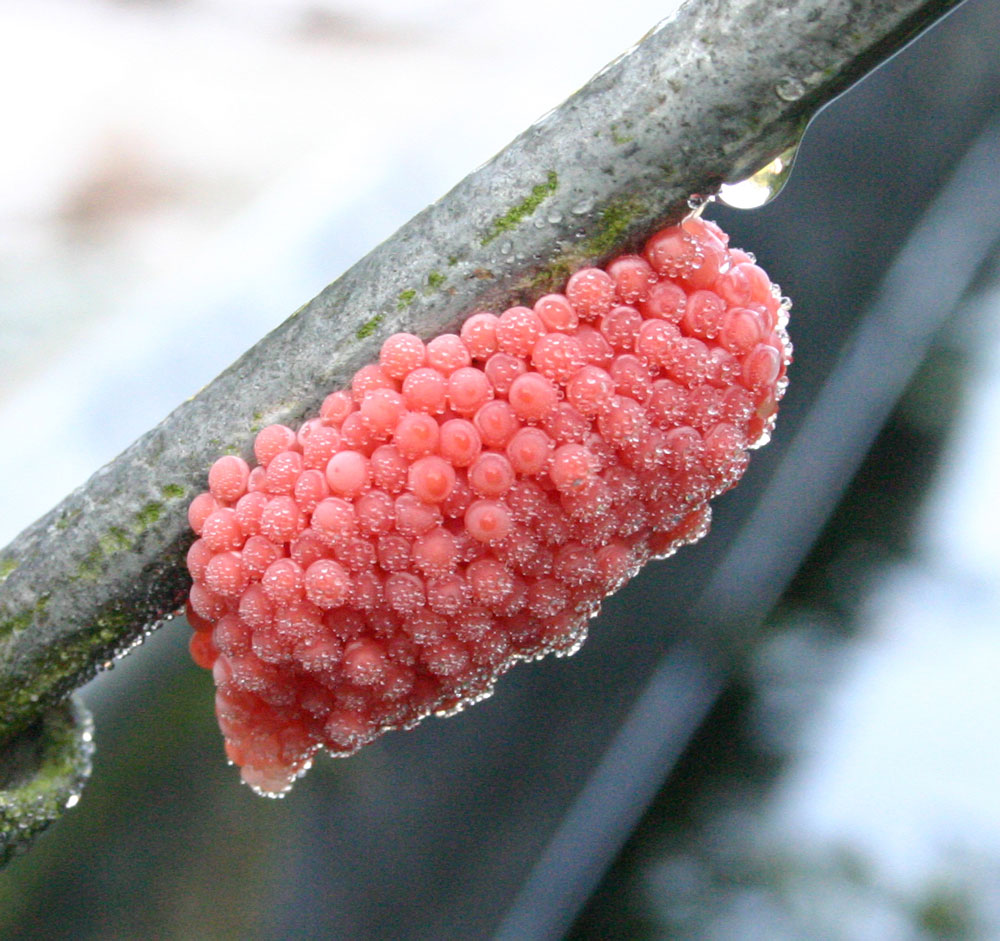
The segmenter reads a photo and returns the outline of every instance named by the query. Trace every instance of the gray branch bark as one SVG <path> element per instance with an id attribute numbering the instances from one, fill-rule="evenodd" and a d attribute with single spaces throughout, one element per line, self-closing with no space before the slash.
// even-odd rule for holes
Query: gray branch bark
<path id="1" fill-rule="evenodd" d="M 955 5 L 951 0 L 692 0 L 571 98 L 521 135 L 499 155 L 418 216 L 263 339 L 203 391 L 185 403 L 0 552 L 0 743 L 17 734 L 179 607 L 189 584 L 182 559 L 191 538 L 186 525 L 186 503 L 206 485 L 206 469 L 223 452 L 250 454 L 254 431 L 271 422 L 295 423 L 317 408 L 325 393 L 346 383 L 356 368 L 375 357 L 383 337 L 399 329 L 429 336 L 456 327 L 469 312 L 527 301 L 559 286 L 574 267 L 603 260 L 685 213 L 690 193 L 708 194 L 757 170 L 797 141 L 814 112 Z"/>

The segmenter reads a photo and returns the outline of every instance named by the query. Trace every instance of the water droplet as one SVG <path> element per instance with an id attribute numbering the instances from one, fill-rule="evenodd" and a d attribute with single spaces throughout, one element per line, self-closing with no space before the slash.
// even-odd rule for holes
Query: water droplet
<path id="1" fill-rule="evenodd" d="M 802 82 L 796 78 L 791 76 L 787 76 L 777 83 L 775 87 L 775 92 L 783 101 L 792 102 L 799 100 L 806 93 L 806 89 Z"/>
<path id="2" fill-rule="evenodd" d="M 777 327 L 779 331 L 783 331 L 788 327 L 790 306 L 785 304 L 779 306 L 777 322 Z"/>
<path id="3" fill-rule="evenodd" d="M 584 215 L 590 212 L 593 208 L 594 202 L 592 197 L 586 197 L 571 208 L 571 212 L 575 215 Z"/>
<path id="4" fill-rule="evenodd" d="M 714 200 L 714 195 L 691 194 L 687 200 L 688 207 L 696 214 L 700 214 L 706 205 Z"/>
<path id="5" fill-rule="evenodd" d="M 776 197 L 783 187 L 791 173 L 797 149 L 796 145 L 789 148 L 753 175 L 736 183 L 726 183 L 720 187 L 718 195 L 720 200 L 729 207 L 739 209 L 753 209 L 761 207 Z"/>
<path id="6" fill-rule="evenodd" d="M 555 225 L 561 222 L 563 217 L 561 212 L 554 210 L 549 213 L 547 217 L 547 221 L 551 224 Z"/>

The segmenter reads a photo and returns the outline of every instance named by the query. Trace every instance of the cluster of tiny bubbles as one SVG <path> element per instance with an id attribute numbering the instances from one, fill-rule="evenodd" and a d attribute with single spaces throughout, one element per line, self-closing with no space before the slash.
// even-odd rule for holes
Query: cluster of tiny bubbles
<path id="1" fill-rule="evenodd" d="M 193 660 L 213 674 L 218 719 L 228 758 L 257 792 L 279 797 L 307 770 L 318 751 L 347 757 L 387 730 L 412 728 L 428 715 L 453 715 L 492 694 L 497 679 L 516 663 L 577 651 L 603 599 L 631 579 L 650 558 L 662 558 L 706 534 L 711 499 L 737 484 L 750 451 L 770 435 L 792 353 L 782 323 L 788 307 L 763 270 L 699 212 L 649 238 L 641 252 L 575 271 L 560 291 L 499 312 L 476 310 L 452 333 L 429 340 L 401 332 L 385 339 L 378 361 L 359 369 L 346 389 L 333 392 L 299 429 L 272 424 L 256 434 L 253 465 L 231 454 L 216 461 L 187 515 L 197 537 L 186 558 L 194 582 L 187 604 Z"/>
<path id="2" fill-rule="evenodd" d="M 138 633 L 123 644 L 116 647 L 112 656 L 99 664 L 97 668 L 99 672 L 109 671 L 114 669 L 116 662 L 140 646 L 161 627 L 184 613 L 184 607 L 168 612 L 159 617 L 144 623 Z"/>

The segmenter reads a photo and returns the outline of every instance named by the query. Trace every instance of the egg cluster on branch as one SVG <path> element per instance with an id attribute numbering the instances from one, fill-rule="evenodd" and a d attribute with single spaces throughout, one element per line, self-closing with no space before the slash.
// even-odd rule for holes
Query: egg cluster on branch
<path id="1" fill-rule="evenodd" d="M 692 217 L 649 238 L 643 252 L 575 272 L 562 292 L 496 313 L 474 312 L 459 330 L 427 341 L 403 332 L 385 340 L 378 362 L 358 370 L 348 390 L 332 392 L 299 430 L 273 424 L 256 434 L 254 468 L 237 456 L 220 457 L 188 513 L 197 538 L 188 552 L 192 657 L 215 676 L 217 714 L 229 757 L 256 791 L 280 796 L 320 750 L 347 756 L 386 730 L 411 727 L 429 714 L 449 714 L 491 693 L 497 677 L 517 661 L 576 651 L 599 604 L 651 558 L 665 556 L 708 531 L 711 498 L 735 485 L 747 464 L 747 450 L 767 441 L 784 387 L 791 350 L 785 330 L 787 307 L 763 270 L 713 223 Z"/>

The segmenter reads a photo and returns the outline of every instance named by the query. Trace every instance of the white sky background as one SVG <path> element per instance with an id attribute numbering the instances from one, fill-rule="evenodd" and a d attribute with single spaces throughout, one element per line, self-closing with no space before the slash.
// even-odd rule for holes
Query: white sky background
<path id="1" fill-rule="evenodd" d="M 592 0 L 476 4 L 445 0 L 188 0 L 156 3 L 103 0 L 0 0 L 0 365 L 0 545 L 4 544 L 364 253 L 587 80 L 677 5 L 649 0 L 618 0 L 612 8 Z M 938 848 L 968 839 L 1000 850 L 1000 645 L 997 641 L 1000 506 L 996 482 L 1000 355 L 989 359 L 922 535 L 927 564 L 897 574 L 870 603 L 871 627 L 780 800 L 789 825 L 822 839 L 855 838 L 893 870 L 931 866 Z"/>

